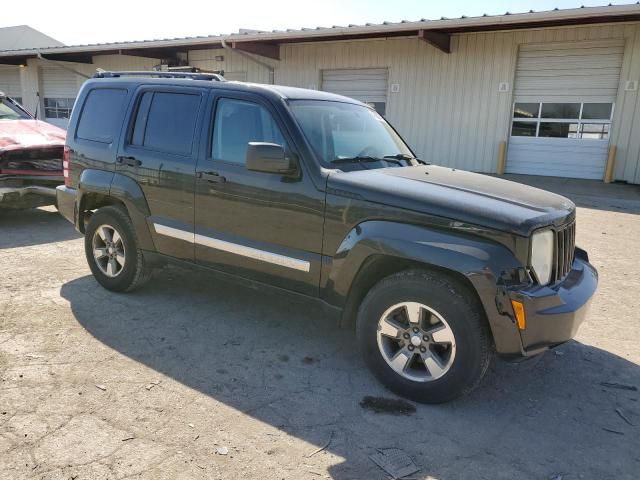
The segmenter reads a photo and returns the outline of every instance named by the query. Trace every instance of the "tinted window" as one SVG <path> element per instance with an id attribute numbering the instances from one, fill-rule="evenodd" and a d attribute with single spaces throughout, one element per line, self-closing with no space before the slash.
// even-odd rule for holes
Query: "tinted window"
<path id="1" fill-rule="evenodd" d="M 214 129 L 212 147 L 212 158 L 216 160 L 222 160 L 241 164 L 245 164 L 247 146 L 249 142 L 267 142 L 285 146 L 284 138 L 269 112 L 263 107 L 252 102 L 230 99 L 220 99 L 218 103 L 214 123 Z"/>
<path id="2" fill-rule="evenodd" d="M 512 129 L 512 136 L 518 136 L 535 137 L 537 129 L 537 122 L 524 122 L 514 121 Z"/>
<path id="3" fill-rule="evenodd" d="M 578 138 L 578 123 L 570 123 L 558 122 L 554 123 L 550 122 L 541 122 L 539 129 L 539 137 L 566 138 Z"/>
<path id="4" fill-rule="evenodd" d="M 594 119 L 609 120 L 611 117 L 613 104 L 609 103 L 585 103 L 583 106 L 582 119 Z"/>
<path id="5" fill-rule="evenodd" d="M 139 102 L 131 140 L 131 144 L 142 146 L 144 141 L 145 130 L 151 101 L 153 97 L 153 92 L 145 92 Z"/>
<path id="6" fill-rule="evenodd" d="M 76 133 L 77 137 L 87 140 L 105 143 L 111 143 L 119 131 L 121 124 L 122 108 L 127 92 L 123 89 L 95 89 L 90 91 L 86 99 L 79 122 Z"/>
<path id="7" fill-rule="evenodd" d="M 579 119 L 581 103 L 543 103 L 542 105 L 541 118 L 562 119 Z"/>
<path id="8" fill-rule="evenodd" d="M 191 153 L 194 133 L 200 101 L 200 95 L 194 94 L 159 92 L 154 92 L 146 120 L 146 127 L 144 135 L 143 146 L 150 149 L 176 154 L 187 155 Z M 137 121 L 144 121 L 140 114 L 144 109 L 140 108 Z M 137 124 L 134 128 L 134 137 L 138 127 Z"/>
<path id="9" fill-rule="evenodd" d="M 539 103 L 516 103 L 514 109 L 514 118 L 537 118 L 539 113 L 540 105 Z"/>

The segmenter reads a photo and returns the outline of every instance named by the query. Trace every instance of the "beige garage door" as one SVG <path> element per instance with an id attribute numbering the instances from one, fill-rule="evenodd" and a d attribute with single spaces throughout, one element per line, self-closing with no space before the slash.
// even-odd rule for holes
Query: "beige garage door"
<path id="1" fill-rule="evenodd" d="M 72 108 L 79 89 L 78 76 L 72 72 L 59 67 L 51 66 L 41 67 L 40 73 L 43 102 L 42 103 L 45 121 L 66 129 L 68 124 Z"/>
<path id="2" fill-rule="evenodd" d="M 388 78 L 388 70 L 385 68 L 372 68 L 368 69 L 348 69 L 326 70 L 322 70 L 322 82 L 321 89 L 325 91 L 343 95 L 369 104 L 375 107 L 378 112 L 384 115 L 386 110 Z"/>
<path id="3" fill-rule="evenodd" d="M 620 77 L 620 73 L 624 51 L 624 40 L 608 40 L 553 43 L 524 45 L 520 47 L 515 80 L 513 114 L 506 172 L 513 173 L 595 179 L 602 179 L 606 162 L 611 124 Z"/>

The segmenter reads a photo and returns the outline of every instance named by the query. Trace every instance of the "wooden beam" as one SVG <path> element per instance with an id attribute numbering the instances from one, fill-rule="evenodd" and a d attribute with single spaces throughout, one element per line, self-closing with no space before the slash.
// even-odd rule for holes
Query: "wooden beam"
<path id="1" fill-rule="evenodd" d="M 428 30 L 419 30 L 418 33 L 419 38 L 429 44 L 435 47 L 443 52 L 448 54 L 451 53 L 451 38 L 449 34 Z"/>
<path id="2" fill-rule="evenodd" d="M 232 48 L 235 49 L 276 60 L 280 60 L 280 45 L 272 43 L 244 42 L 232 42 Z"/>

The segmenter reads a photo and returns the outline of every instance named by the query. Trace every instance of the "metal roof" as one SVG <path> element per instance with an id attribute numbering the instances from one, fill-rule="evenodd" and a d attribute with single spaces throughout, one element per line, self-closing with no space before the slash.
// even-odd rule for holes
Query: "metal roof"
<path id="1" fill-rule="evenodd" d="M 640 20 L 640 2 L 634 4 L 564 9 L 536 12 L 532 10 L 525 13 L 507 13 L 500 15 L 486 15 L 474 17 L 443 18 L 436 20 L 421 19 L 416 21 L 384 22 L 380 24 L 372 24 L 308 28 L 266 31 L 242 30 L 238 33 L 204 36 L 133 41 L 10 50 L 0 51 L 0 63 L 5 63 L 13 57 L 15 60 L 36 57 L 38 53 L 50 55 L 55 54 L 91 54 L 95 55 L 124 52 L 136 54 L 132 51 L 154 50 L 178 50 L 210 48 L 220 48 L 224 42 L 236 45 L 265 43 L 275 45 L 285 43 L 289 43 L 401 36 L 412 36 L 421 31 L 433 31 L 447 34 L 478 31 L 509 30 L 513 29 L 630 21 Z"/>
<path id="2" fill-rule="evenodd" d="M 0 27 L 0 51 L 21 49 L 28 48 L 38 48 L 55 46 L 59 47 L 65 44 L 44 34 L 27 25 L 16 25 L 18 26 Z"/>

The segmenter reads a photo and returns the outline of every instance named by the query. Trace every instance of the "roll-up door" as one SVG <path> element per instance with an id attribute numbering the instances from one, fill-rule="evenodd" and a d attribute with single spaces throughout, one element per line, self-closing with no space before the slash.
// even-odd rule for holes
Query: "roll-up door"
<path id="1" fill-rule="evenodd" d="M 22 104 L 22 91 L 21 86 L 20 71 L 19 67 L 0 66 L 0 91 L 5 93 L 7 95 Z"/>
<path id="2" fill-rule="evenodd" d="M 620 79 L 620 73 L 624 51 L 624 40 L 606 40 L 520 45 L 514 88 L 514 104 L 506 172 L 513 173 L 595 179 L 603 177 L 606 162 L 613 111 Z"/>
<path id="3" fill-rule="evenodd" d="M 350 97 L 371 105 L 381 114 L 385 115 L 387 98 L 388 72 L 387 68 L 373 68 L 369 69 L 349 69 L 327 70 L 322 70 L 322 90 Z"/>
<path id="4" fill-rule="evenodd" d="M 68 124 L 72 108 L 79 89 L 78 84 L 77 77 L 74 73 L 59 67 L 51 66 L 41 67 L 41 79 L 44 113 L 43 117 L 45 121 L 66 129 Z"/>

